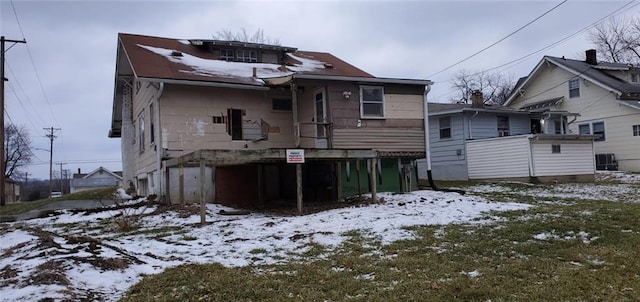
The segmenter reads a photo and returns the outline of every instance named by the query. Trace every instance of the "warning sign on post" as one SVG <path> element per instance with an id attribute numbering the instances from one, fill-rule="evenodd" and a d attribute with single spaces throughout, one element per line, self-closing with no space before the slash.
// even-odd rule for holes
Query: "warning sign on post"
<path id="1" fill-rule="evenodd" d="M 287 159 L 287 163 L 304 163 L 305 161 L 304 154 L 304 150 L 302 149 L 287 149 L 286 151 Z"/>

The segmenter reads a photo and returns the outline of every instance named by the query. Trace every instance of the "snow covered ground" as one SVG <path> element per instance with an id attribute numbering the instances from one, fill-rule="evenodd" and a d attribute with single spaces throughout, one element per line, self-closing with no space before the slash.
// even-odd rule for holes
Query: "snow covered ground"
<path id="1" fill-rule="evenodd" d="M 276 263 L 303 259 L 301 255 L 310 248 L 310 243 L 325 245 L 329 250 L 341 244 L 345 238 L 345 231 L 360 230 L 367 236 L 375 237 L 385 244 L 396 240 L 412 238 L 414 233 L 404 228 L 408 226 L 459 223 L 492 223 L 490 211 L 528 210 L 532 205 L 513 202 L 494 202 L 471 194 L 461 195 L 454 193 L 427 191 L 417 191 L 405 194 L 380 193 L 385 203 L 340 208 L 303 216 L 270 215 L 262 213 L 251 213 L 247 215 L 219 215 L 220 210 L 233 211 L 233 209 L 213 204 L 207 204 L 207 226 L 200 226 L 198 211 L 161 211 L 155 206 L 127 210 L 131 214 L 153 214 L 140 217 L 140 227 L 127 233 L 119 232 L 114 223 L 123 210 L 111 210 L 92 213 L 64 211 L 56 216 L 19 222 L 0 224 L 0 301 L 35 301 L 47 298 L 55 299 L 116 301 L 145 274 L 159 273 L 169 267 L 187 263 L 220 263 L 226 266 Z M 604 199 L 615 189 L 613 184 L 610 189 L 590 191 L 589 198 Z M 537 194 L 558 194 L 557 186 L 549 186 L 549 192 L 536 186 Z M 586 188 L 580 185 L 564 185 L 566 191 L 572 194 Z M 507 186 L 496 185 L 492 190 L 510 190 Z M 628 184 L 620 184 L 620 191 L 628 190 Z M 544 233 L 539 240 L 545 240 Z"/>

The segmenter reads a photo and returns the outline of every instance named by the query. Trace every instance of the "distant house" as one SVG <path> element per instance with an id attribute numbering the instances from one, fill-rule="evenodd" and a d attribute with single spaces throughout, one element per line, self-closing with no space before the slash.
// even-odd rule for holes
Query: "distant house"
<path id="1" fill-rule="evenodd" d="M 586 59 L 582 61 L 548 56 L 544 56 L 527 77 L 523 78 L 518 83 L 505 105 L 517 109 L 536 109 L 542 112 L 552 112 L 556 110 L 573 112 L 578 114 L 570 119 L 568 125 L 569 133 L 598 135 L 594 143 L 596 167 L 599 170 L 618 170 L 640 172 L 640 67 L 629 64 L 597 62 L 595 50 L 586 50 Z"/>
<path id="2" fill-rule="evenodd" d="M 100 167 L 89 173 L 83 173 L 78 168 L 78 172 L 73 174 L 70 184 L 70 193 L 72 193 L 94 189 L 109 188 L 117 186 L 123 186 L 122 179 L 122 172 L 113 172 L 108 169 L 103 167 Z"/>
<path id="3" fill-rule="evenodd" d="M 426 80 L 379 78 L 357 68 L 328 53 L 305 51 L 285 46 L 204 39 L 175 39 L 119 33 L 118 40 L 112 123 L 109 136 L 121 139 L 123 155 L 123 182 L 134 185 L 138 195 L 156 194 L 166 201 L 176 203 L 199 200 L 201 196 L 208 201 L 238 205 L 261 205 L 307 201 L 331 201 L 363 192 L 388 191 L 406 191 L 416 187 L 415 159 L 425 158 L 424 104 L 426 93 L 433 82 Z"/>
<path id="4" fill-rule="evenodd" d="M 593 181 L 595 171 L 593 153 L 593 136 L 567 134 L 567 118 L 575 115 L 571 113 L 558 111 L 542 113 L 535 110 L 521 110 L 500 106 L 483 105 L 481 94 L 475 94 L 473 104 L 429 104 L 429 128 L 430 148 L 433 179 L 440 180 L 508 179 L 538 182 L 563 181 Z"/>

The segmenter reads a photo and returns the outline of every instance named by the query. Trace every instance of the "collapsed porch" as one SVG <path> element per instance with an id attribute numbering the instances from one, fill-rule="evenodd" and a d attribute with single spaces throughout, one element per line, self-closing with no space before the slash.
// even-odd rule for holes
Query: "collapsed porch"
<path id="1" fill-rule="evenodd" d="M 294 201 L 299 213 L 303 213 L 303 201 L 336 201 L 342 196 L 340 181 L 340 162 L 355 161 L 360 167 L 360 160 L 367 163 L 369 191 L 373 202 L 377 201 L 376 190 L 379 154 L 377 150 L 333 149 L 304 149 L 304 163 L 287 164 L 287 148 L 259 150 L 199 150 L 165 161 L 166 173 L 166 183 L 165 201 L 172 203 L 181 203 L 198 201 L 202 204 L 206 202 L 263 207 L 279 201 Z"/>

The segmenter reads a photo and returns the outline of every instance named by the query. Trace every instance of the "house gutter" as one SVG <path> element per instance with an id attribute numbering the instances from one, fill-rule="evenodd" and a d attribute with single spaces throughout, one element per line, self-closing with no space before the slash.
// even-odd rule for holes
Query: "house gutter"
<path id="1" fill-rule="evenodd" d="M 425 146 L 427 165 L 427 174 L 429 185 L 434 191 L 455 192 L 461 194 L 465 194 L 465 191 L 461 190 L 450 189 L 446 189 L 437 187 L 433 179 L 432 175 L 431 160 L 431 156 L 429 138 L 429 126 L 428 103 L 428 98 L 427 96 L 431 89 L 432 83 L 428 83 L 430 84 L 425 85 L 425 90 L 423 95 L 424 109 L 424 130 Z"/>

